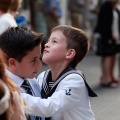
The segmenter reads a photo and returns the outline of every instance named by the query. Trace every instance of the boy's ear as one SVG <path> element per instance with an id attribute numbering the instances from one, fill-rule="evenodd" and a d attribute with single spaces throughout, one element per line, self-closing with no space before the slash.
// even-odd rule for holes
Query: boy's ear
<path id="1" fill-rule="evenodd" d="M 76 56 L 76 51 L 73 49 L 69 49 L 66 55 L 66 59 L 69 59 L 74 58 L 75 54 Z"/>
<path id="2" fill-rule="evenodd" d="M 16 65 L 16 60 L 14 58 L 10 58 L 8 61 L 9 66 L 11 67 L 15 67 Z"/>

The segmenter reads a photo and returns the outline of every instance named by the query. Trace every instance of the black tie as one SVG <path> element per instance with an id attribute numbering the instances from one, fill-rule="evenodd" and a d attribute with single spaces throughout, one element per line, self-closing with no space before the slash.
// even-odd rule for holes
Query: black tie
<path id="1" fill-rule="evenodd" d="M 31 95 L 32 95 L 32 91 L 30 86 L 27 80 L 24 80 L 23 84 L 21 86 L 25 91 L 27 93 Z"/>
<path id="2" fill-rule="evenodd" d="M 24 80 L 23 84 L 21 86 L 25 91 L 27 93 L 31 95 L 34 95 L 32 93 L 32 89 L 31 88 L 28 80 Z M 31 115 L 30 120 L 41 120 L 41 118 L 36 116 L 32 116 Z"/>

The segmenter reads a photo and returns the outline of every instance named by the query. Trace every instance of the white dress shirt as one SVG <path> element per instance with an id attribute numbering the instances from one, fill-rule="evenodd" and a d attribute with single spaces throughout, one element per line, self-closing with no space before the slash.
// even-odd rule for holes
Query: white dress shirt
<path id="1" fill-rule="evenodd" d="M 25 80 L 20 77 L 14 74 L 8 70 L 6 68 L 6 74 L 16 83 L 18 87 L 22 87 L 21 86 L 23 83 L 24 81 Z M 31 79 L 25 78 L 28 80 L 36 80 L 36 78 Z M 23 91 L 22 90 L 22 92 L 23 92 Z"/>
<path id="2" fill-rule="evenodd" d="M 24 90 L 21 88 L 20 88 L 24 81 L 25 80 L 20 77 L 14 74 L 8 70 L 6 68 L 6 73 L 17 85 L 17 86 L 22 90 L 19 92 L 24 93 L 27 95 L 25 91 L 26 90 Z M 26 78 L 26 80 L 36 80 L 36 78 L 30 79 Z M 28 101 L 28 102 L 32 100 L 30 100 L 31 98 L 26 100 Z M 26 108 L 29 109 L 30 109 L 28 105 Z M 41 120 L 44 120 L 44 118 L 41 118 Z M 34 114 L 34 116 L 35 116 L 35 115 Z M 33 119 L 34 119 L 34 118 L 33 117 Z M 24 120 L 24 119 L 23 118 L 23 120 Z"/>
<path id="3" fill-rule="evenodd" d="M 25 109 L 24 111 L 22 104 L 23 106 L 23 101 L 20 96 L 20 94 L 16 91 L 14 92 L 13 93 L 13 101 L 16 103 L 14 104 L 18 104 L 16 105 L 20 107 L 18 107 L 21 113 L 20 112 L 21 115 L 20 116 L 21 120 L 28 120 L 26 118 L 25 111 Z M 21 86 L 24 80 L 17 76 L 12 73 L 6 69 L 6 73 L 17 85 L 19 88 Z M 15 110 L 14 112 L 11 106 L 11 113 L 14 114 L 15 112 Z M 15 120 L 17 119 L 17 115 L 19 114 L 15 115 L 17 114 L 14 115 Z"/>
<path id="4" fill-rule="evenodd" d="M 16 83 L 18 87 L 20 87 L 24 81 L 23 79 L 9 71 L 9 70 L 6 69 L 6 74 Z"/>

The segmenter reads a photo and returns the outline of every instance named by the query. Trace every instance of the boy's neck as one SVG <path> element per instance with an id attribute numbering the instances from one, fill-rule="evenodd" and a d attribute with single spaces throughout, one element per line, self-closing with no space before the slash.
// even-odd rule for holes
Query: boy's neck
<path id="1" fill-rule="evenodd" d="M 52 80 L 55 81 L 62 71 L 66 68 L 68 67 L 63 65 L 59 64 L 61 65 L 51 67 L 50 65 L 50 67 L 52 76 Z"/>
<path id="2" fill-rule="evenodd" d="M 26 79 L 20 76 L 13 70 L 9 67 L 5 68 L 13 74 L 25 80 Z"/>
<path id="3" fill-rule="evenodd" d="M 12 73 L 18 76 L 14 70 L 9 67 L 5 68 Z"/>

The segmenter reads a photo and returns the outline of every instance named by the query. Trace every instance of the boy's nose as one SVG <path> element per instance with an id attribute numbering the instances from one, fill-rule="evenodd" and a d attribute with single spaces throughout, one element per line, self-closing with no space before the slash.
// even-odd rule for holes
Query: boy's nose
<path id="1" fill-rule="evenodd" d="M 45 47 L 48 47 L 49 43 L 47 43 L 46 42 Z"/>

